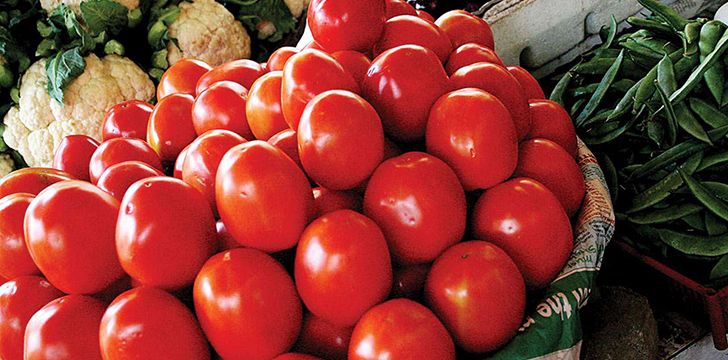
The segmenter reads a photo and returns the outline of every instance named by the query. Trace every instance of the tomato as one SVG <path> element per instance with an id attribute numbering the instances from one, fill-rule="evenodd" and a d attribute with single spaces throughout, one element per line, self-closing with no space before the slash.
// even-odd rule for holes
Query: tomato
<path id="1" fill-rule="evenodd" d="M 313 211 L 313 197 L 311 188 L 305 175 L 283 151 L 265 142 L 256 140 L 239 145 L 229 150 L 223 158 L 218 169 L 215 190 L 217 206 L 220 216 L 230 233 L 241 245 L 269 252 L 284 250 L 295 246 Z"/>
<path id="2" fill-rule="evenodd" d="M 410 142 L 421 139 L 424 135 L 430 109 L 437 99 L 445 93 L 449 87 L 448 78 L 438 58 L 431 50 L 415 45 L 405 45 L 384 52 L 374 60 L 364 80 L 363 90 L 364 98 L 368 100 L 381 116 L 384 129 L 386 134 L 399 141 Z"/>
<path id="3" fill-rule="evenodd" d="M 89 172 L 91 181 L 96 184 L 101 176 L 110 166 L 127 161 L 139 161 L 147 164 L 159 170 L 162 170 L 162 165 L 159 157 L 152 147 L 142 140 L 129 138 L 117 138 L 103 142 L 93 154 L 89 163 Z"/>
<path id="4" fill-rule="evenodd" d="M 471 87 L 481 89 L 488 92 L 493 95 L 505 105 L 508 110 L 515 125 L 519 141 L 525 139 L 530 129 L 531 123 L 531 118 L 528 106 L 528 100 L 516 78 L 508 72 L 506 68 L 492 63 L 477 63 L 472 65 L 466 66 L 456 71 L 451 77 L 451 81 L 454 89 L 459 89 Z"/>
<path id="5" fill-rule="evenodd" d="M 210 358 L 209 347 L 193 313 L 175 297 L 161 290 L 150 287 L 139 287 L 123 293 L 114 300 L 103 315 L 99 332 L 99 339 L 103 360 L 144 359 L 204 360 Z"/>
<path id="6" fill-rule="evenodd" d="M 94 139 L 84 135 L 70 135 L 64 137 L 56 150 L 54 155 L 53 168 L 63 171 L 80 180 L 90 181 L 89 172 L 89 163 L 93 154 L 100 144 Z"/>
<path id="7" fill-rule="evenodd" d="M 385 0 L 364 0 L 355 2 L 344 0 L 312 0 L 308 10 L 308 25 L 316 42 L 329 51 L 352 50 L 363 52 L 369 51 L 373 45 L 381 35 L 385 20 Z"/>
<path id="8" fill-rule="evenodd" d="M 531 139 L 520 143 L 519 148 L 519 161 L 514 176 L 531 178 L 546 186 L 556 196 L 568 215 L 573 216 L 580 210 L 582 200 L 585 194 L 585 184 L 583 175 L 579 167 L 570 154 L 554 142 L 546 139 Z"/>
<path id="9" fill-rule="evenodd" d="M 343 50 L 331 53 L 331 56 L 339 62 L 343 67 L 355 80 L 360 86 L 371 64 L 371 60 L 365 55 L 363 53 L 351 50 Z"/>
<path id="10" fill-rule="evenodd" d="M 195 309 L 202 328 L 218 354 L 225 359 L 270 359 L 289 350 L 297 339 L 301 328 L 302 316 L 302 307 L 292 279 L 281 265 L 268 255 L 253 249 L 242 248 L 227 251 L 214 256 L 207 261 L 197 277 L 193 291 Z"/>
<path id="11" fill-rule="evenodd" d="M 72 175 L 60 170 L 48 168 L 24 168 L 15 171 L 8 175 L 0 179 L 0 199 L 10 194 L 17 193 L 27 193 L 36 195 L 49 186 L 60 181 L 75 179 Z"/>
<path id="12" fill-rule="evenodd" d="M 127 100 L 110 108 L 106 113 L 102 127 L 102 140 L 105 141 L 114 138 L 134 138 L 146 140 L 148 122 L 154 108 L 151 104 L 140 100 Z"/>
<path id="13" fill-rule="evenodd" d="M 55 287 L 68 294 L 92 294 L 103 290 L 124 275 L 118 259 L 114 245 L 114 234 L 119 207 L 119 202 L 110 195 L 98 188 L 86 182 L 72 180 L 54 184 L 43 191 L 33 200 L 27 210 L 24 221 L 25 237 L 30 255 L 40 270 Z"/>
<path id="14" fill-rule="evenodd" d="M 126 161 L 108 167 L 102 174 L 97 183 L 98 187 L 111 195 L 120 202 L 131 185 L 139 180 L 152 177 L 165 175 L 160 171 L 146 164 L 138 161 Z"/>
<path id="15" fill-rule="evenodd" d="M 64 295 L 43 278 L 36 276 L 22 276 L 0 285 L 0 357 L 4 360 L 23 360 L 24 347 L 23 343 L 26 326 L 33 314 L 49 302 Z"/>
<path id="16" fill-rule="evenodd" d="M 282 71 L 285 65 L 289 58 L 296 54 L 300 52 L 297 48 L 286 46 L 276 49 L 270 56 L 266 65 L 268 72 L 278 71 Z"/>
<path id="17" fill-rule="evenodd" d="M 197 273 L 207 259 L 213 254 L 217 247 L 215 221 L 210 206 L 202 194 L 181 180 L 167 177 L 156 177 L 138 181 L 130 187 L 123 199 L 116 229 L 116 248 L 122 266 L 127 273 L 142 284 L 170 290 L 178 290 L 192 283 Z M 160 254 L 164 254 L 164 258 L 160 258 Z"/>
<path id="18" fill-rule="evenodd" d="M 536 99 L 547 99 L 541 87 L 536 79 L 525 69 L 519 66 L 508 66 L 507 68 L 510 73 L 515 76 L 524 91 L 526 95 L 529 100 Z"/>
<path id="19" fill-rule="evenodd" d="M 349 359 L 355 360 L 360 359 L 365 360 L 390 359 L 455 360 L 455 349 L 453 341 L 445 327 L 429 309 L 413 301 L 405 299 L 396 299 L 388 301 L 369 310 L 359 321 L 355 327 L 349 349 Z"/>
<path id="20" fill-rule="evenodd" d="M 315 217 L 319 217 L 328 213 L 339 210 L 348 209 L 361 212 L 362 208 L 362 197 L 351 191 L 339 191 L 331 190 L 321 187 L 313 188 L 315 210 Z"/>
<path id="21" fill-rule="evenodd" d="M 404 1 L 400 0 L 386 0 L 386 18 L 390 19 L 396 16 L 403 15 L 411 15 L 416 16 L 417 14 L 414 8 Z"/>
<path id="22" fill-rule="evenodd" d="M 384 142 L 384 153 L 383 160 L 391 159 L 392 158 L 400 155 L 403 153 L 402 151 L 397 144 L 385 137 Z"/>
<path id="23" fill-rule="evenodd" d="M 446 34 L 432 23 L 412 15 L 402 15 L 387 20 L 381 37 L 375 45 L 373 50 L 375 57 L 387 50 L 403 45 L 419 45 L 433 51 L 437 56 L 441 63 L 445 63 L 449 55 L 452 50 L 452 46 Z"/>
<path id="24" fill-rule="evenodd" d="M 252 139 L 253 135 L 247 121 L 246 114 L 246 101 L 248 93 L 247 89 L 240 84 L 230 81 L 221 81 L 213 84 L 200 94 L 194 101 L 192 109 L 192 123 L 197 135 L 201 135 L 210 130 L 221 129 L 232 131 L 247 139 Z"/>
<path id="25" fill-rule="evenodd" d="M 394 282 L 391 297 L 394 298 L 400 298 L 419 299 L 423 292 L 426 280 L 430 269 L 430 265 L 419 264 L 421 265 L 411 265 L 398 268 L 394 270 Z"/>
<path id="26" fill-rule="evenodd" d="M 575 129 L 571 118 L 566 110 L 558 103 L 548 100 L 532 100 L 528 102 L 532 120 L 532 126 L 527 138 L 542 138 L 551 140 L 557 143 L 576 159 L 577 153 L 577 142 Z"/>
<path id="27" fill-rule="evenodd" d="M 465 231 L 466 221 L 466 203 L 465 194 L 456 174 L 445 162 L 431 155 L 419 152 L 410 152 L 386 161 L 379 166 L 372 176 L 367 187 L 364 199 L 364 213 L 380 226 L 384 234 L 395 262 L 402 264 L 418 264 L 431 262 L 446 249 L 461 240 Z"/>
<path id="28" fill-rule="evenodd" d="M 301 333 L 295 349 L 300 352 L 317 356 L 330 360 L 346 360 L 348 348 L 353 327 L 343 327 L 331 324 L 325 320 L 308 312 L 304 317 Z"/>
<path id="29" fill-rule="evenodd" d="M 420 18 L 434 23 L 435 22 L 435 18 L 430 14 L 427 12 L 423 10 L 416 10 L 416 15 Z"/>
<path id="30" fill-rule="evenodd" d="M 426 285 L 426 298 L 431 307 L 449 330 L 457 344 L 466 351 L 474 353 L 482 353 L 494 351 L 506 343 L 515 335 L 522 322 L 524 314 L 526 295 L 524 281 L 514 261 L 500 248 L 488 242 L 482 241 L 468 241 L 449 248 L 432 266 Z"/>
<path id="31" fill-rule="evenodd" d="M 382 160 L 383 156 L 384 137 L 380 118 L 374 108 L 361 97 L 348 91 L 334 90 L 322 93 L 309 102 L 301 117 L 297 133 L 300 159 L 307 174 L 317 183 L 332 190 L 345 190 L 353 188 L 367 179 Z"/>
<path id="32" fill-rule="evenodd" d="M 191 145 L 187 145 L 180 153 L 175 161 L 174 166 L 173 173 L 173 177 L 180 179 L 182 179 L 182 174 L 184 162 L 185 159 L 190 146 Z"/>
<path id="33" fill-rule="evenodd" d="M 173 94 L 159 101 L 150 119 L 147 131 L 147 137 L 149 145 L 158 153 L 160 158 L 164 161 L 175 161 L 177 157 L 185 147 L 191 143 L 197 136 L 193 123 L 192 114 L 194 99 L 191 95 L 185 94 Z"/>
<path id="34" fill-rule="evenodd" d="M 319 358 L 311 355 L 296 353 L 286 353 L 278 356 L 273 359 L 274 360 L 323 360 Z"/>
<path id="35" fill-rule="evenodd" d="M 200 77 L 196 85 L 196 94 L 199 95 L 213 84 L 220 81 L 231 81 L 239 84 L 249 90 L 252 85 L 258 78 L 262 76 L 265 72 L 259 63 L 248 59 L 241 59 L 225 63 L 212 69 Z"/>
<path id="36" fill-rule="evenodd" d="M 494 40 L 492 31 L 488 23 L 484 20 L 463 10 L 454 10 L 441 15 L 434 23 L 446 33 L 455 48 L 467 43 L 475 43 L 483 45 L 494 50 Z"/>
<path id="37" fill-rule="evenodd" d="M 39 270 L 32 260 L 30 256 L 26 245 L 24 231 L 24 218 L 28 207 L 35 196 L 27 193 L 15 193 L 0 199 L 0 276 L 4 278 L 12 279 L 20 276 L 40 274 Z"/>
<path id="38" fill-rule="evenodd" d="M 268 141 L 271 145 L 275 146 L 281 150 L 291 159 L 296 163 L 301 170 L 303 170 L 298 151 L 298 143 L 296 131 L 291 129 L 286 129 L 275 135 L 271 137 Z"/>
<path id="39" fill-rule="evenodd" d="M 516 167 L 518 154 L 516 130 L 505 106 L 494 96 L 484 91 L 476 89 L 461 89 L 445 95 L 433 106 L 427 126 L 427 151 L 447 163 L 457 174 L 465 190 L 484 189 L 491 187 L 509 178 Z"/>
<path id="40" fill-rule="evenodd" d="M 25 341 L 24 360 L 38 360 L 55 359 L 59 360 L 86 359 L 90 360 L 101 359 L 99 344 L 99 324 L 107 306 L 101 301 L 84 295 L 68 295 L 52 301 L 42 308 L 31 317 L 27 325 L 24 337 Z"/>
<path id="41" fill-rule="evenodd" d="M 507 252 L 518 266 L 529 289 L 540 289 L 548 285 L 562 269 L 570 254 L 573 247 L 573 240 L 571 224 L 563 208 L 554 194 L 539 182 L 526 178 L 515 178 L 486 191 L 477 201 L 472 216 L 473 233 L 478 238 L 487 239 Z"/>
<path id="42" fill-rule="evenodd" d="M 193 59 L 183 59 L 168 68 L 161 77 L 157 90 L 157 99 L 161 101 L 165 97 L 172 94 L 188 94 L 194 96 L 196 93 L 196 85 L 199 79 L 205 74 L 213 68 L 211 66 L 202 61 Z"/>
<path id="43" fill-rule="evenodd" d="M 274 135 L 289 128 L 282 111 L 281 102 L 282 71 L 274 71 L 266 74 L 259 78 L 252 86 L 248 95 L 245 111 L 249 127 L 256 139 L 267 140 Z"/>
<path id="44" fill-rule="evenodd" d="M 345 326 L 354 325 L 364 312 L 385 299 L 391 290 L 392 280 L 392 269 L 386 241 L 380 229 L 372 220 L 351 210 L 341 210 L 324 215 L 312 222 L 303 233 L 297 250 L 294 271 L 297 289 L 303 301 L 312 313 L 336 325 Z"/>
<path id="45" fill-rule="evenodd" d="M 218 251 L 224 251 L 234 249 L 240 247 L 240 246 L 237 242 L 230 234 L 222 221 L 216 221 L 216 227 L 218 243 Z"/>
<path id="46" fill-rule="evenodd" d="M 482 62 L 491 63 L 505 67 L 504 63 L 492 49 L 479 44 L 469 43 L 456 48 L 450 55 L 445 68 L 449 76 L 451 76 L 458 70 L 466 66 Z M 515 76 L 517 75 L 510 72 Z"/>

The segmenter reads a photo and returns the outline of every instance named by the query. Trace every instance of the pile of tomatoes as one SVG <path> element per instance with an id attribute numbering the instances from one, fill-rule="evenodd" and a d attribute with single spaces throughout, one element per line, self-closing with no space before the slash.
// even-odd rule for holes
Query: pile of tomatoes
<path id="1" fill-rule="evenodd" d="M 161 79 L 156 106 L 137 101 L 122 102 L 107 113 L 101 144 L 85 136 L 66 136 L 55 155 L 54 169 L 26 168 L 0 180 L 0 276 L 9 279 L 0 288 L 0 358 L 5 359 L 304 359 L 454 359 L 457 353 L 493 353 L 513 337 L 524 320 L 527 293 L 535 295 L 557 277 L 573 247 L 571 216 L 576 215 L 585 192 L 583 177 L 575 161 L 577 141 L 568 114 L 556 104 L 546 100 L 536 80 L 520 67 L 505 67 L 493 49 L 492 32 L 486 22 L 463 11 L 451 11 L 435 21 L 397 0 L 312 0 L 308 22 L 315 41 L 302 50 L 282 47 L 263 65 L 244 59 L 212 68 L 200 61 L 184 60 L 171 67 Z"/>

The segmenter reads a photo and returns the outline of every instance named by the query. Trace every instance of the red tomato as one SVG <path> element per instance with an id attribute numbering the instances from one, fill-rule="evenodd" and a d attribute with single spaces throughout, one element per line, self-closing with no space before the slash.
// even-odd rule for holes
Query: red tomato
<path id="1" fill-rule="evenodd" d="M 56 150 L 54 155 L 53 168 L 63 171 L 80 180 L 90 181 L 89 172 L 89 163 L 93 154 L 100 144 L 94 139 L 84 135 L 69 135 L 63 139 Z"/>
<path id="2" fill-rule="evenodd" d="M 373 45 L 381 35 L 386 15 L 385 0 L 363 0 L 359 1 L 337 0 L 312 0 L 308 9 L 308 25 L 316 42 L 329 51 L 348 50 L 355 50 L 363 52 L 369 51 Z"/>
<path id="3" fill-rule="evenodd" d="M 430 269 L 430 265 L 413 265 L 397 268 L 394 272 L 394 283 L 391 296 L 393 298 L 399 298 L 403 297 L 415 300 L 420 298 L 423 293 L 426 280 Z"/>
<path id="4" fill-rule="evenodd" d="M 102 140 L 105 141 L 114 138 L 134 138 L 146 140 L 148 122 L 154 108 L 151 104 L 140 100 L 128 100 L 114 106 L 108 110 L 105 116 L 102 128 Z"/>
<path id="5" fill-rule="evenodd" d="M 40 360 L 53 359 L 62 360 L 85 359 L 92 360 L 96 359 L 101 360 L 101 355 L 99 345 L 99 325 L 107 306 L 101 301 L 84 295 L 69 295 L 52 301 L 43 307 L 30 318 L 25 331 L 25 341 L 24 360 Z"/>
<path id="6" fill-rule="evenodd" d="M 247 89 L 240 84 L 230 81 L 221 81 L 213 84 L 200 94 L 194 101 L 192 109 L 192 123 L 197 134 L 201 135 L 210 130 L 221 129 L 232 131 L 242 136 L 247 139 L 252 139 L 253 135 L 247 121 L 246 114 L 246 101 L 248 93 Z"/>
<path id="7" fill-rule="evenodd" d="M 531 178 L 546 186 L 556 196 L 568 215 L 573 216 L 580 210 L 582 200 L 585 194 L 585 184 L 583 175 L 579 167 L 569 153 L 553 141 L 545 139 L 531 139 L 520 143 L 519 148 L 519 161 L 514 176 Z"/>
<path id="8" fill-rule="evenodd" d="M 301 51 L 293 47 L 287 46 L 286 47 L 282 47 L 274 51 L 270 56 L 266 65 L 268 72 L 277 71 L 283 71 L 285 65 L 289 58 Z"/>
<path id="9" fill-rule="evenodd" d="M 161 101 L 164 98 L 169 95 L 178 93 L 187 94 L 194 96 L 196 93 L 196 85 L 199 79 L 205 74 L 213 68 L 211 66 L 202 61 L 193 59 L 182 59 L 167 69 L 161 78 L 157 90 L 157 99 Z"/>
<path id="10" fill-rule="evenodd" d="M 267 140 L 276 134 L 289 128 L 282 111 L 281 102 L 282 71 L 274 71 L 266 74 L 259 78 L 252 86 L 249 92 L 245 110 L 248 124 L 255 138 L 262 140 Z"/>
<path id="11" fill-rule="evenodd" d="M 305 45 L 302 49 L 302 50 L 311 49 L 320 50 L 326 52 L 324 48 L 317 42 L 314 40 Z"/>
<path id="12" fill-rule="evenodd" d="M 296 353 L 285 353 L 274 358 L 273 360 L 323 360 L 319 358 L 311 355 Z"/>
<path id="13" fill-rule="evenodd" d="M 69 294 L 92 294 L 103 290 L 124 275 L 118 259 L 114 245 L 114 234 L 119 207 L 119 202 L 110 195 L 90 184 L 82 181 L 72 180 L 54 184 L 39 194 L 28 207 L 24 221 L 25 237 L 30 255 L 40 270 L 55 287 Z"/>
<path id="14" fill-rule="evenodd" d="M 286 64 L 283 71 L 282 88 L 282 108 L 286 121 L 292 129 L 297 129 L 300 117 L 307 103 L 316 96 L 328 90 L 339 89 L 359 93 L 359 87 L 357 83 L 349 73 L 331 56 L 319 50 L 305 50 L 300 53 L 293 55 Z"/>
<path id="15" fill-rule="evenodd" d="M 515 335 L 523 320 L 526 296 L 524 281 L 514 261 L 500 248 L 488 242 L 482 241 L 468 241 L 449 248 L 432 266 L 426 285 L 426 295 L 428 303 L 449 330 L 458 346 L 469 352 L 482 353 L 494 351 L 506 343 Z"/>
<path id="16" fill-rule="evenodd" d="M 174 166 L 173 173 L 173 177 L 180 179 L 182 179 L 182 174 L 184 162 L 185 159 L 190 146 L 191 145 L 187 145 L 180 153 L 175 161 Z"/>
<path id="17" fill-rule="evenodd" d="M 446 13 L 439 17 L 434 23 L 446 33 L 455 48 L 467 43 L 475 43 L 480 44 L 495 50 L 493 35 L 492 31 L 488 23 L 484 20 L 463 10 L 454 10 Z"/>
<path id="18" fill-rule="evenodd" d="M 446 249 L 461 240 L 465 231 L 466 221 L 466 201 L 464 192 L 456 174 L 445 162 L 433 156 L 419 152 L 411 152 L 383 162 L 373 174 L 367 187 L 364 199 L 364 213 L 380 226 L 384 234 L 395 262 L 403 264 L 418 264 L 431 262 Z M 454 118 L 457 122 L 463 118 Z"/>
<path id="19" fill-rule="evenodd" d="M 451 77 L 451 81 L 454 89 L 471 88 L 477 88 L 488 92 L 493 95 L 505 105 L 508 110 L 515 125 L 519 141 L 526 138 L 530 130 L 531 124 L 531 118 L 528 106 L 528 100 L 516 78 L 508 72 L 506 68 L 492 63 L 477 63 L 462 68 L 456 71 Z"/>
<path id="20" fill-rule="evenodd" d="M 328 213 L 339 210 L 348 209 L 361 212 L 362 208 L 362 198 L 354 192 L 348 191 L 339 191 L 331 190 L 321 187 L 313 188 L 315 211 L 315 217 L 319 217 Z"/>
<path id="21" fill-rule="evenodd" d="M 416 10 L 416 15 L 420 18 L 434 23 L 435 22 L 435 18 L 427 12 L 422 10 Z"/>
<path id="22" fill-rule="evenodd" d="M 531 130 L 528 135 L 528 138 L 544 138 L 554 141 L 567 151 L 572 157 L 576 158 L 577 154 L 577 142 L 575 129 L 571 118 L 566 110 L 558 103 L 548 100 L 530 100 L 529 105 L 532 121 Z"/>
<path id="23" fill-rule="evenodd" d="M 360 86 L 371 64 L 371 60 L 365 55 L 363 53 L 351 50 L 343 50 L 331 53 L 331 56 L 339 62 L 343 67 L 355 80 Z"/>
<path id="24" fill-rule="evenodd" d="M 224 251 L 234 249 L 240 247 L 236 240 L 230 235 L 222 221 L 217 221 L 216 226 L 217 235 L 218 241 L 218 251 Z"/>
<path id="25" fill-rule="evenodd" d="M 298 143 L 296 131 L 291 129 L 286 129 L 275 135 L 271 137 L 267 142 L 280 149 L 290 158 L 296 163 L 301 170 L 303 170 L 298 151 Z"/>
<path id="26" fill-rule="evenodd" d="M 146 359 L 203 360 L 210 359 L 209 347 L 193 313 L 175 297 L 161 290 L 150 287 L 140 287 L 125 292 L 114 300 L 103 315 L 99 332 L 99 339 L 102 355 L 105 360 Z"/>
<path id="27" fill-rule="evenodd" d="M 402 151 L 397 144 L 385 137 L 384 144 L 384 155 L 383 160 L 391 159 L 392 158 L 400 155 L 403 153 Z"/>
<path id="28" fill-rule="evenodd" d="M 10 194 L 17 193 L 27 193 L 36 195 L 49 186 L 60 181 L 75 179 L 72 175 L 60 170 L 49 168 L 26 168 L 17 170 L 6 176 L 0 179 L 0 199 Z"/>
<path id="29" fill-rule="evenodd" d="M 302 307 L 293 282 L 283 266 L 266 254 L 254 249 L 235 249 L 218 254 L 208 260 L 197 277 L 193 291 L 195 309 L 202 328 L 218 354 L 225 359 L 270 359 L 289 350 L 297 339 L 301 328 L 302 316 Z"/>
<path id="30" fill-rule="evenodd" d="M 540 289 L 548 285 L 562 269 L 573 248 L 573 238 L 571 224 L 562 206 L 552 192 L 539 182 L 526 178 L 516 178 L 488 190 L 477 200 L 472 216 L 473 233 L 476 237 L 486 239 L 505 250 L 517 264 L 529 289 Z"/>
<path id="31" fill-rule="evenodd" d="M 310 313 L 308 313 L 304 316 L 302 330 L 295 349 L 300 352 L 317 356 L 330 360 L 346 360 L 353 327 L 343 327 L 331 324 L 325 320 Z"/>
<path id="32" fill-rule="evenodd" d="M 25 275 L 31 275 L 40 274 L 39 270 L 32 260 L 30 256 L 26 245 L 24 231 L 24 218 L 28 207 L 35 196 L 27 193 L 15 193 L 0 199 L 0 277 L 11 279 Z"/>
<path id="33" fill-rule="evenodd" d="M 259 63 L 248 59 L 239 59 L 218 66 L 212 69 L 200 77 L 196 85 L 196 94 L 199 95 L 213 84 L 220 81 L 231 81 L 239 84 L 249 90 L 252 85 L 258 78 L 262 76 L 265 72 Z"/>
<path id="34" fill-rule="evenodd" d="M 547 99 L 541 87 L 536 79 L 525 69 L 519 66 L 508 66 L 507 68 L 510 73 L 516 78 L 524 91 L 526 95 L 529 100 L 534 99 Z"/>
<path id="35" fill-rule="evenodd" d="M 427 150 L 450 165 L 458 176 L 465 190 L 484 189 L 491 187 L 509 178 L 515 169 L 518 155 L 516 130 L 505 106 L 494 96 L 484 91 L 476 89 L 461 89 L 445 95 L 433 106 L 427 126 Z"/>
<path id="36" fill-rule="evenodd" d="M 23 360 L 24 343 L 24 335 L 27 324 L 33 314 L 49 302 L 63 295 L 63 294 L 44 279 L 36 276 L 23 276 L 7 282 L 0 286 L 0 357 L 4 360 Z"/>
<path id="37" fill-rule="evenodd" d="M 353 188 L 367 179 L 382 160 L 383 156 L 384 137 L 380 119 L 375 109 L 361 97 L 348 91 L 333 90 L 322 93 L 309 102 L 301 117 L 297 133 L 300 159 L 307 174 L 317 183 L 327 188 L 335 190 L 345 190 Z"/>
<path id="38" fill-rule="evenodd" d="M 374 60 L 364 80 L 363 90 L 364 98 L 368 100 L 378 112 L 382 119 L 384 129 L 387 134 L 399 141 L 410 142 L 421 139 L 424 135 L 430 109 L 437 99 L 449 89 L 448 77 L 436 55 L 431 50 L 415 45 L 405 45 L 386 51 Z"/>
<path id="39" fill-rule="evenodd" d="M 411 15 L 416 16 L 417 14 L 414 8 L 404 1 L 400 0 L 386 0 L 386 18 L 390 19 L 396 16 L 403 15 Z"/>
<path id="40" fill-rule="evenodd" d="M 185 94 L 173 94 L 159 101 L 155 109 L 150 118 L 147 131 L 147 137 L 149 145 L 158 153 L 160 158 L 164 161 L 175 161 L 177 157 L 185 147 L 191 143 L 197 136 L 192 118 L 192 111 L 194 99 L 191 95 Z"/>
<path id="41" fill-rule="evenodd" d="M 373 50 L 375 57 L 387 50 L 403 45 L 420 45 L 433 51 L 437 56 L 441 63 L 445 63 L 452 49 L 450 41 L 445 33 L 432 23 L 412 15 L 402 15 L 387 20 L 382 35 L 374 46 Z"/>
<path id="42" fill-rule="evenodd" d="M 479 44 L 469 43 L 456 48 L 450 55 L 445 68 L 449 76 L 451 76 L 458 70 L 466 66 L 482 62 L 491 63 L 505 67 L 504 63 L 492 49 Z"/>
<path id="43" fill-rule="evenodd" d="M 91 181 L 96 184 L 101 176 L 110 166 L 127 161 L 139 161 L 147 164 L 159 170 L 162 170 L 162 165 L 159 157 L 152 147 L 142 140 L 129 138 L 117 138 L 103 142 L 93 154 L 89 163 L 89 172 Z"/>
<path id="44" fill-rule="evenodd" d="M 325 215 L 312 222 L 303 233 L 296 254 L 294 274 L 298 291 L 308 309 L 314 314 L 334 324 L 345 326 L 354 325 L 364 312 L 385 299 L 391 290 L 392 280 L 392 269 L 386 241 L 378 226 L 369 218 L 350 210 L 341 210 Z"/>
<path id="45" fill-rule="evenodd" d="M 211 130 L 199 137 L 190 145 L 184 161 L 182 175 L 184 181 L 204 195 L 211 207 L 214 214 L 218 214 L 215 199 L 215 179 L 220 162 L 227 151 L 233 147 L 246 141 L 244 138 L 233 132 L 225 130 Z"/>
<path id="46" fill-rule="evenodd" d="M 215 191 L 218 211 L 229 232 L 241 245 L 269 252 L 281 251 L 295 246 L 313 211 L 313 197 L 311 188 L 305 175 L 285 153 L 274 146 L 262 141 L 252 141 L 237 146 L 229 150 L 223 158 L 218 169 Z"/>
<path id="47" fill-rule="evenodd" d="M 142 284 L 172 290 L 176 290 L 192 284 L 197 273 L 204 263 L 214 252 L 217 246 L 215 221 L 209 205 L 202 194 L 189 185 L 178 179 L 166 177 L 156 177 L 139 181 L 130 187 L 123 199 L 116 229 L 116 248 L 122 266 L 127 273 Z M 164 254 L 164 258 L 160 258 L 159 254 Z"/>
<path id="48" fill-rule="evenodd" d="M 126 161 L 108 167 L 102 174 L 97 183 L 98 187 L 111 195 L 120 202 L 131 185 L 139 180 L 152 177 L 165 175 L 160 171 L 146 164 L 138 161 Z"/>
<path id="49" fill-rule="evenodd" d="M 413 301 L 405 299 L 397 299 L 388 301 L 369 310 L 359 321 L 354 330 L 349 348 L 349 359 L 358 360 L 397 359 L 440 360 L 455 359 L 455 348 L 452 339 L 443 325 L 429 309 Z"/>

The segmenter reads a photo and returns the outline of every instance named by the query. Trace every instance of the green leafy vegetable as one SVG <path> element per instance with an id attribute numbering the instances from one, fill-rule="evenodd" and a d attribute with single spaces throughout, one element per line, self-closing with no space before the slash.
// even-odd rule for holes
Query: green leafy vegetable
<path id="1" fill-rule="evenodd" d="M 124 6 L 112 0 L 87 0 L 80 4 L 81 13 L 85 22 L 92 34 L 98 34 L 106 30 L 112 34 L 117 34 L 128 25 L 128 9 Z"/>
<path id="2" fill-rule="evenodd" d="M 227 3 L 238 5 L 237 18 L 251 31 L 258 34 L 259 38 L 272 42 L 276 42 L 282 39 L 284 35 L 296 29 L 297 25 L 297 19 L 293 16 L 283 0 L 228 0 Z M 274 25 L 275 30 L 272 34 L 268 34 L 257 31 L 267 23 Z"/>
<path id="3" fill-rule="evenodd" d="M 48 78 L 48 90 L 50 97 L 63 104 L 63 90 L 69 83 L 83 72 L 86 64 L 81 53 L 81 49 L 77 47 L 75 48 L 59 52 L 52 58 L 47 61 L 46 66 L 46 70 Z"/>

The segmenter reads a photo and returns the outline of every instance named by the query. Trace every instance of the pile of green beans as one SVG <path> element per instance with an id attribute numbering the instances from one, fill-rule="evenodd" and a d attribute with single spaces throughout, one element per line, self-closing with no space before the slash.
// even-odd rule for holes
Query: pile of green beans
<path id="1" fill-rule="evenodd" d="M 692 20 L 682 18 L 672 9 L 654 0 L 638 0 L 652 14 L 645 18 L 631 17 L 626 20 L 632 26 L 623 34 L 618 36 L 616 21 L 602 31 L 603 45 L 584 54 L 581 61 L 560 78 L 551 95 L 551 99 L 562 104 L 571 114 L 580 137 L 597 153 L 607 178 L 618 215 L 617 229 L 630 241 L 644 251 L 657 255 L 711 285 L 728 285 L 728 86 L 726 80 L 728 37 L 727 27 L 722 22 L 700 18 Z"/>

